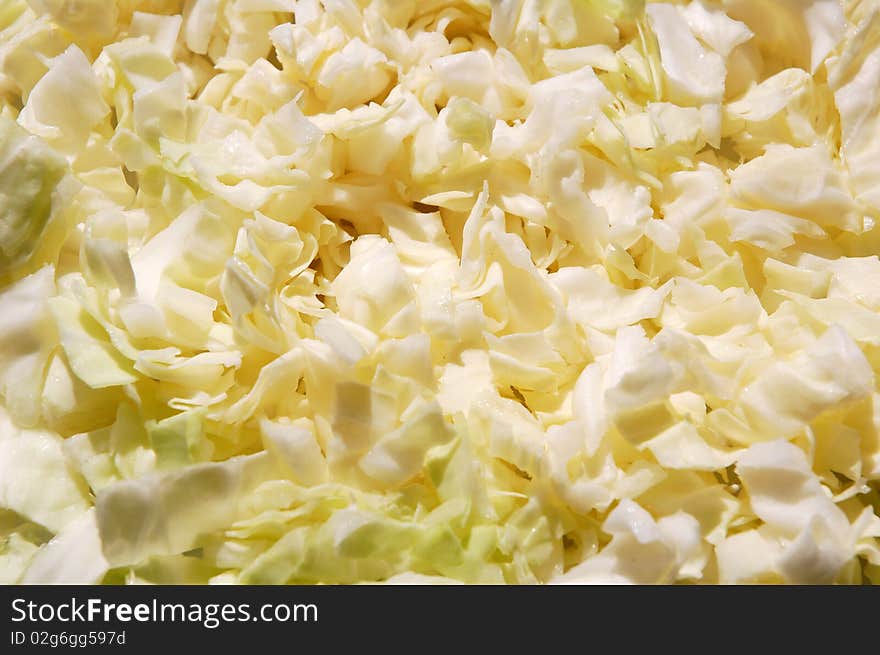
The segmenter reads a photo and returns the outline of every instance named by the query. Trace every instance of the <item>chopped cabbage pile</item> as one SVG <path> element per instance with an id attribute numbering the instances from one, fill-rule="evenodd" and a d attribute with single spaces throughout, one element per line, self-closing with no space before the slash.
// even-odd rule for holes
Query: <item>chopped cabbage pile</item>
<path id="1" fill-rule="evenodd" d="M 0 17 L 0 583 L 861 583 L 880 578 L 880 0 L 56 0 L 3 0 Z"/>

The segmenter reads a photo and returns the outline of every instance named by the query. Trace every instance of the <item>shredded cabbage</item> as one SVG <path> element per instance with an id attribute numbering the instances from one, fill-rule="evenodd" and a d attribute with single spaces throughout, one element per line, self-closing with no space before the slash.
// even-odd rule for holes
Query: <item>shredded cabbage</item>
<path id="1" fill-rule="evenodd" d="M 880 7 L 878 0 L 544 0 L 6 0 L 0 9 L 0 583 L 483 583 L 488 584 L 855 583 L 880 581 Z"/>

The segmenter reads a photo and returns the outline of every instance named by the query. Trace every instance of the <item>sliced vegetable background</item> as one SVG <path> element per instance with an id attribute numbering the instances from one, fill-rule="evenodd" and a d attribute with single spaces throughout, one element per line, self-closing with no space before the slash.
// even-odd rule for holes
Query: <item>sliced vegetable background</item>
<path id="1" fill-rule="evenodd" d="M 0 10 L 0 577 L 3 583 L 705 583 L 880 583 L 880 3 L 876 0 L 695 0 L 688 2 L 593 0 L 5 0 Z"/>

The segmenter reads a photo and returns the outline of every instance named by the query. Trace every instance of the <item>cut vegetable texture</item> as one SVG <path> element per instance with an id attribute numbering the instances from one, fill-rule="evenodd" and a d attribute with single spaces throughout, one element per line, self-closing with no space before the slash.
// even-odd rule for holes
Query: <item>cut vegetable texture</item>
<path id="1" fill-rule="evenodd" d="M 705 0 L 657 2 L 607 0 L 5 0 L 0 11 L 0 582 L 9 583 L 847 583 L 880 582 L 880 3 L 875 0 Z"/>

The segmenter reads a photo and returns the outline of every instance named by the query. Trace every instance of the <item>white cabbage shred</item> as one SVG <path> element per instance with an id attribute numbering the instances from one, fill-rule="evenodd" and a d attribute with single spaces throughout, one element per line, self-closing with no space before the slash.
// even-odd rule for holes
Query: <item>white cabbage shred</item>
<path id="1" fill-rule="evenodd" d="M 0 10 L 0 583 L 880 583 L 880 0 L 4 0 Z"/>

